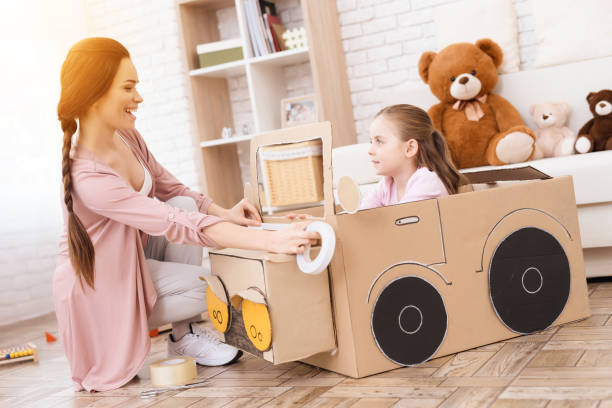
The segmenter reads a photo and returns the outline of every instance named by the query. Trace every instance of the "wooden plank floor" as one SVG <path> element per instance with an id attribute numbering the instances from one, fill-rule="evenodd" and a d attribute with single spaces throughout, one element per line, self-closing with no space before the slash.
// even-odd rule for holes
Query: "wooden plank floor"
<path id="1" fill-rule="evenodd" d="M 229 408 L 234 407 L 362 407 L 587 407 L 612 408 L 612 279 L 588 282 L 592 317 L 583 321 L 430 361 L 419 366 L 404 368 L 357 380 L 300 363 L 291 363 L 275 366 L 251 356 L 245 356 L 237 363 L 228 367 L 198 367 L 198 379 L 210 379 L 210 386 L 178 392 L 169 392 L 149 400 L 139 399 L 139 392 L 150 388 L 150 382 L 136 379 L 120 389 L 102 393 L 73 392 L 71 384 L 69 368 L 60 343 L 45 343 L 44 332 L 58 333 L 54 314 L 25 322 L 0 328 L 0 347 L 28 341 L 34 341 L 40 348 L 40 363 L 25 362 L 0 366 L 0 407 L 191 407 Z M 153 340 L 152 354 L 164 359 L 166 336 L 159 336 Z"/>

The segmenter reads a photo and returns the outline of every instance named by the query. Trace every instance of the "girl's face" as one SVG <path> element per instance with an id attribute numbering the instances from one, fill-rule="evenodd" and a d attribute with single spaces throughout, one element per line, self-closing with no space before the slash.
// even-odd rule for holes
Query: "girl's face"
<path id="1" fill-rule="evenodd" d="M 416 159 L 417 142 L 413 138 L 405 142 L 401 140 L 394 123 L 383 114 L 377 117 L 372 123 L 370 127 L 370 148 L 367 150 L 377 175 L 388 176 L 394 176 L 400 173 L 407 165 L 411 165 Z"/>
<path id="2" fill-rule="evenodd" d="M 136 85 L 139 81 L 135 68 L 130 58 L 125 58 L 121 60 L 118 70 L 108 91 L 97 101 L 91 106 L 88 116 L 92 110 L 100 119 L 105 124 L 115 129 L 130 129 L 134 128 L 136 118 L 135 113 L 139 104 L 144 101 L 136 89 Z"/>

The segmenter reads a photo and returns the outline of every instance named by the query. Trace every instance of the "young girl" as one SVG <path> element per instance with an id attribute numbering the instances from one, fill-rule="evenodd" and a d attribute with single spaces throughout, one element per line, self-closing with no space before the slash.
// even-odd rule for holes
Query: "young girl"
<path id="1" fill-rule="evenodd" d="M 464 183 L 464 179 L 453 164 L 444 137 L 434 129 L 431 120 L 425 111 L 412 105 L 402 104 L 387 107 L 378 112 L 370 128 L 370 146 L 368 153 L 378 175 L 385 176 L 361 203 L 361 209 L 366 209 L 413 201 L 428 199 L 457 193 L 459 185 Z"/>

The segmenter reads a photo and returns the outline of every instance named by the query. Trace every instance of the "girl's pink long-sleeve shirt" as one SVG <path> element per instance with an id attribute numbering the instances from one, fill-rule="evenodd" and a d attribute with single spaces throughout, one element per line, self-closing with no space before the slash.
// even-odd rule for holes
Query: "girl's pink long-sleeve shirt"
<path id="1" fill-rule="evenodd" d="M 385 206 L 408 202 L 429 199 L 448 195 L 448 192 L 437 174 L 425 167 L 420 167 L 412 174 L 407 183 L 403 197 L 399 200 L 397 194 L 397 188 L 392 177 L 387 176 L 380 180 L 374 189 L 368 193 L 361 203 L 360 209 L 368 209 Z"/>
<path id="2" fill-rule="evenodd" d="M 153 185 L 148 197 L 136 191 L 118 174 L 83 146 L 76 145 L 71 163 L 73 209 L 85 227 L 95 249 L 95 291 L 85 284 L 81 285 L 70 262 L 67 241 L 67 209 L 62 203 L 65 227 L 61 239 L 53 286 L 55 307 L 61 340 L 70 365 L 73 381 L 77 389 L 104 391 L 120 387 L 132 379 L 141 367 L 150 349 L 147 320 L 156 301 L 157 295 L 148 271 L 143 250 L 147 235 L 164 236 L 171 242 L 213 247 L 217 244 L 204 233 L 203 229 L 223 220 L 206 213 L 213 200 L 186 187 L 158 163 L 148 149 L 141 135 L 135 130 L 119 130 L 133 152 L 150 172 Z M 169 206 L 165 201 L 176 196 L 190 196 L 196 200 L 200 212 L 189 212 Z"/>

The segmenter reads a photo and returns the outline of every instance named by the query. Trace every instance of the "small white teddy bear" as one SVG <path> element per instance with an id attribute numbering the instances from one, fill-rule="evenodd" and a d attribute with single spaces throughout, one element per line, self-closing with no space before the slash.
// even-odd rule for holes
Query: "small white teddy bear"
<path id="1" fill-rule="evenodd" d="M 535 132 L 536 136 L 536 147 L 533 159 L 571 155 L 575 153 L 574 146 L 577 135 L 565 126 L 570 112 L 570 106 L 564 102 L 545 102 L 547 103 L 533 104 L 530 108 L 530 113 L 535 122 L 538 127 Z"/>

